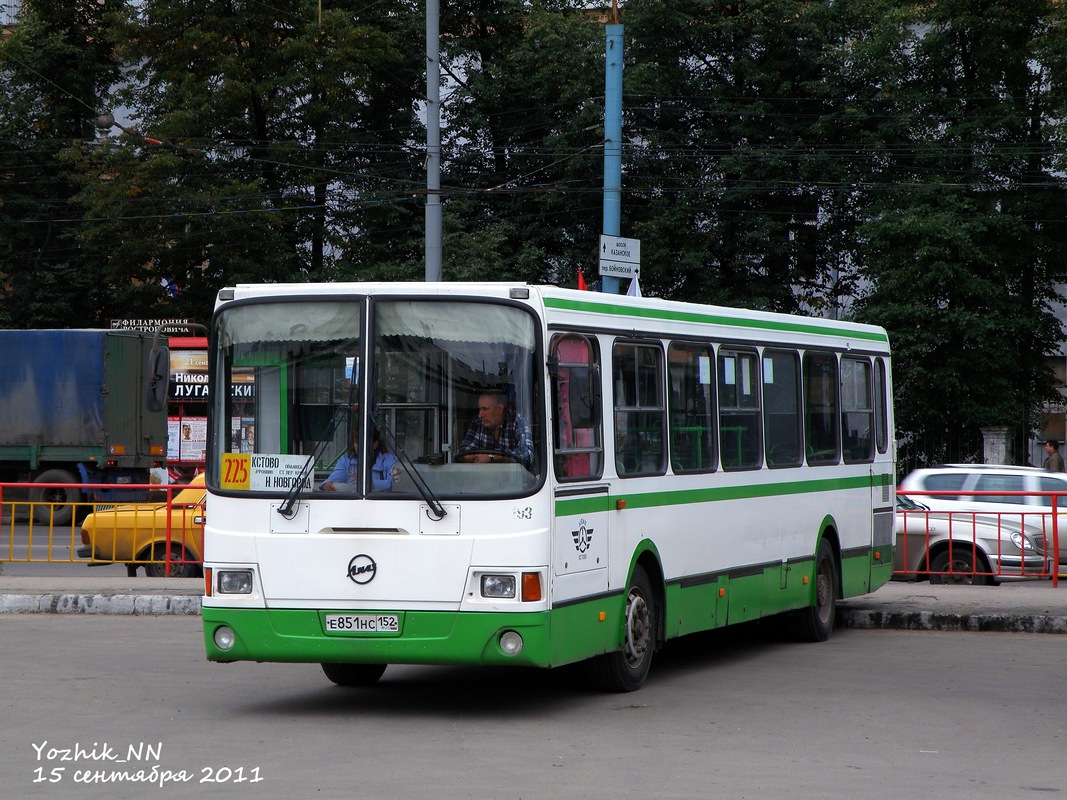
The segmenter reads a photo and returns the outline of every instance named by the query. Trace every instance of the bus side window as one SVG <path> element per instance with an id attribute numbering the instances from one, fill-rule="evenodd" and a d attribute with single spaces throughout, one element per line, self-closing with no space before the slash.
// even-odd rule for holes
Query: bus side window
<path id="1" fill-rule="evenodd" d="M 677 473 L 706 472 L 713 470 L 716 462 L 715 437 L 714 356 L 710 345 L 683 343 L 671 343 L 668 352 L 668 374 L 669 382 L 668 397 L 671 470 Z"/>
<path id="2" fill-rule="evenodd" d="M 875 394 L 874 398 L 876 414 L 876 444 L 878 452 L 883 454 L 887 452 L 889 439 L 888 430 L 888 387 L 885 360 L 878 357 L 875 361 Z"/>
<path id="3" fill-rule="evenodd" d="M 774 351 L 767 349 L 763 355 L 763 391 L 765 446 L 767 466 L 773 467 L 799 466 L 802 462 L 800 416 L 800 367 L 798 355 L 795 351 Z"/>
<path id="4" fill-rule="evenodd" d="M 664 474 L 666 463 L 665 420 L 666 409 L 663 397 L 663 352 L 660 346 L 617 341 L 613 350 L 613 370 L 615 429 L 615 457 L 617 473 L 621 476 Z"/>
<path id="5" fill-rule="evenodd" d="M 866 359 L 843 357 L 841 361 L 841 414 L 843 437 L 843 451 L 845 463 L 868 462 L 873 460 L 874 452 L 874 410 L 872 400 L 871 377 L 871 363 Z"/>
<path id="6" fill-rule="evenodd" d="M 724 470 L 760 468 L 762 460 L 761 423 L 757 353 L 751 352 L 725 351 L 720 349 L 718 358 L 719 370 L 719 431 L 720 453 Z"/>
<path id="7" fill-rule="evenodd" d="M 577 334 L 565 334 L 554 337 L 550 350 L 554 408 L 554 428 L 555 468 L 558 480 L 571 480 L 597 478 L 602 474 L 603 454 L 601 420 L 600 372 L 595 341 Z"/>
<path id="8" fill-rule="evenodd" d="M 803 364 L 805 435 L 807 450 L 807 461 L 809 465 L 826 465 L 839 463 L 839 408 L 837 370 L 837 357 L 834 353 L 810 351 L 804 354 Z"/>

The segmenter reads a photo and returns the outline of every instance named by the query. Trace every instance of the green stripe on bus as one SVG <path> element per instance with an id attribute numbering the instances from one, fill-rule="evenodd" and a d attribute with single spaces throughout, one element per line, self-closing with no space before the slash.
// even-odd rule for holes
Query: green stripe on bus
<path id="1" fill-rule="evenodd" d="M 757 329 L 861 339 L 884 343 L 888 343 L 888 336 L 882 332 L 839 328 L 832 325 L 757 319 L 746 317 L 690 311 L 676 311 L 645 307 L 624 306 L 592 301 L 578 301 L 559 298 L 546 297 L 544 301 L 547 307 L 563 310 L 579 311 L 618 317 L 633 317 Z"/>
<path id="2" fill-rule="evenodd" d="M 693 489 L 620 494 L 557 500 L 555 504 L 555 516 L 567 516 L 615 509 L 617 501 L 624 500 L 627 509 L 659 507 L 731 500 L 774 497 L 881 486 L 891 477 L 886 474 L 873 476 L 865 475 L 851 477 L 819 479 L 762 484 L 707 487 Z"/>

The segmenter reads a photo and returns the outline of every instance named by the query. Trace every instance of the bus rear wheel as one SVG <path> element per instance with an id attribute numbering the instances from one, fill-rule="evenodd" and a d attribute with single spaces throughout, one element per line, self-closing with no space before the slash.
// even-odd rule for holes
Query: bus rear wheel
<path id="1" fill-rule="evenodd" d="M 387 665 L 383 664 L 329 663 L 322 663 L 321 667 L 326 677 L 336 685 L 348 687 L 369 686 L 375 684 L 385 672 Z"/>
<path id="2" fill-rule="evenodd" d="M 826 641 L 831 635 L 836 616 L 836 605 L 838 590 L 837 567 L 833 549 L 825 539 L 820 541 L 816 555 L 814 579 L 815 582 L 813 604 L 794 613 L 792 620 L 792 632 L 798 641 L 813 642 Z"/>
<path id="3" fill-rule="evenodd" d="M 636 565 L 627 593 L 624 622 L 624 639 L 622 649 L 595 657 L 589 664 L 590 676 L 595 686 L 608 691 L 621 692 L 631 692 L 641 688 L 648 674 L 656 643 L 657 611 L 651 583 L 644 569 Z"/>

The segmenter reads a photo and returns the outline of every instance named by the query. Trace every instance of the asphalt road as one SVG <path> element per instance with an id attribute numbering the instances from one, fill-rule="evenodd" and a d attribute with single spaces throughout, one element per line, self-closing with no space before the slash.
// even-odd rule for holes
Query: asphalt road
<path id="1" fill-rule="evenodd" d="M 1042 797 L 1067 792 L 1063 757 L 1067 733 L 1060 708 L 1066 681 L 1063 637 L 1050 635 L 840 630 L 824 644 L 802 645 L 778 641 L 756 626 L 683 640 L 659 655 L 646 687 L 630 695 L 592 693 L 580 687 L 575 670 L 540 671 L 431 667 L 391 667 L 377 687 L 345 690 L 328 683 L 316 665 L 210 664 L 204 661 L 198 617 L 0 614 L 0 719 L 0 784 L 10 796 L 56 798 L 315 798 L 537 798 L 839 798 L 873 800 Z"/>

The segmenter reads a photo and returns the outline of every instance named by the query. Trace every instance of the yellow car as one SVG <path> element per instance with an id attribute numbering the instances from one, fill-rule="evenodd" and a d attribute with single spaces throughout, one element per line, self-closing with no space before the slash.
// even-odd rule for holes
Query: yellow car
<path id="1" fill-rule="evenodd" d="M 91 565 L 125 563 L 129 576 L 135 576 L 138 566 L 143 566 L 148 577 L 162 577 L 167 575 L 165 559 L 168 539 L 166 503 L 136 503 L 108 507 L 100 506 L 85 518 L 81 527 L 82 547 L 77 550 L 78 557 L 91 559 Z M 189 487 L 173 494 L 170 516 L 170 577 L 197 577 L 201 575 L 205 499 L 204 476 L 199 474 L 189 483 Z"/>

